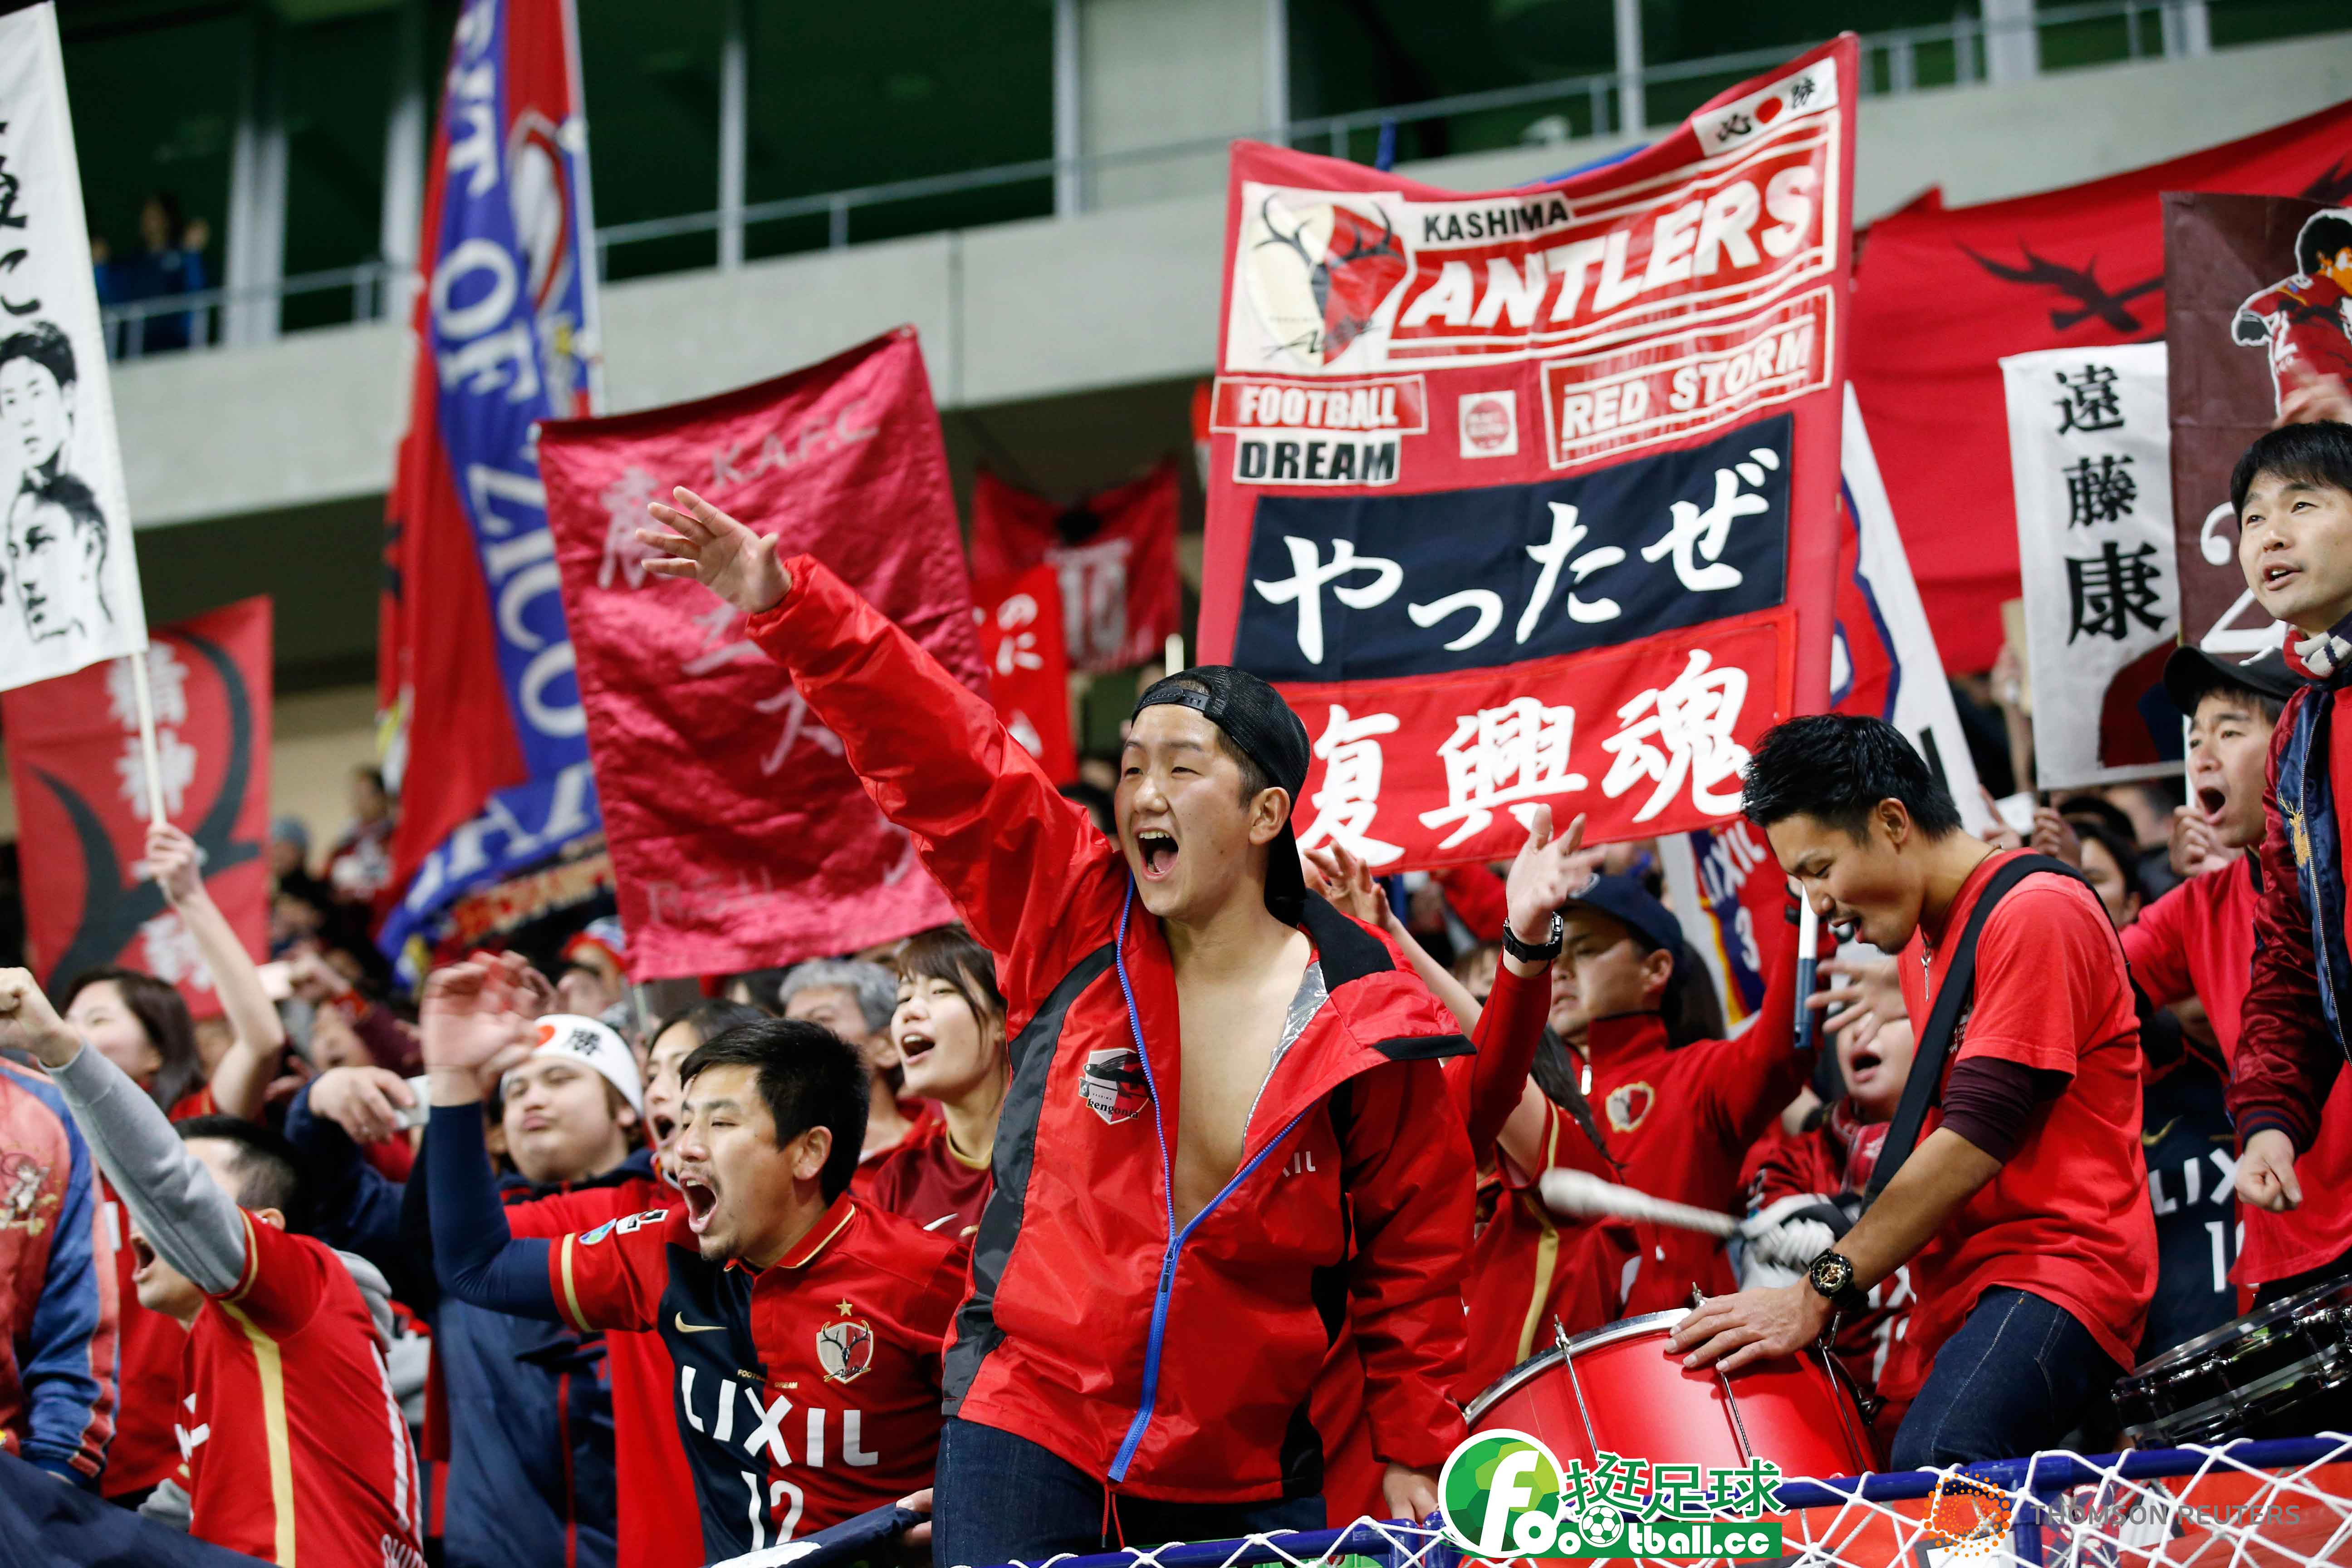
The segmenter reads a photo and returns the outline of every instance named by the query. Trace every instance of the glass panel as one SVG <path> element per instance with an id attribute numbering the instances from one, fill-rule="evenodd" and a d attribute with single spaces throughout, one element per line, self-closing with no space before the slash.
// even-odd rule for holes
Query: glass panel
<path id="1" fill-rule="evenodd" d="M 641 0 L 579 0 L 578 14 L 589 134 L 591 181 L 595 220 L 599 227 L 710 211 L 717 205 L 719 70 L 726 6 L 719 0 L 653 5 Z M 716 237 L 708 232 L 610 247 L 604 255 L 607 280 L 716 265 Z"/>
<path id="2" fill-rule="evenodd" d="M 288 278 L 367 262 L 380 255 L 386 131 L 399 62 L 400 17 L 381 12 L 283 29 L 278 37 L 282 112 L 288 144 L 287 203 L 283 269 Z M 281 329 L 290 331 L 373 316 L 373 299 L 349 286 L 289 294 L 282 306 Z"/>

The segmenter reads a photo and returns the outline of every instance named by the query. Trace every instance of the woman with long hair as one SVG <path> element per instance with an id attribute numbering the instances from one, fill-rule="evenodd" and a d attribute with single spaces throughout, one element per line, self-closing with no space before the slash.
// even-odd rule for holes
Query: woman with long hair
<path id="1" fill-rule="evenodd" d="M 960 926 L 925 931 L 906 942 L 894 961 L 900 978 L 898 1006 L 891 1022 L 891 1039 L 904 1074 L 904 1092 L 940 1103 L 943 1121 L 938 1135 L 909 1142 L 884 1156 L 868 1193 L 877 1206 L 956 1237 L 971 1233 L 992 1190 L 992 1161 L 997 1127 L 1010 1077 L 1005 1007 L 990 952 Z"/>

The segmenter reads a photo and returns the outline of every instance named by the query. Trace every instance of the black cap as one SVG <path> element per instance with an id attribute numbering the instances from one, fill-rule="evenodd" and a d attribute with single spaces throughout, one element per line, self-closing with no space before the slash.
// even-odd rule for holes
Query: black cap
<path id="1" fill-rule="evenodd" d="M 1608 915 L 1628 927 L 1650 952 L 1664 949 L 1673 953 L 1678 969 L 1684 963 L 1686 947 L 1679 923 L 1674 915 L 1634 878 L 1620 875 L 1597 875 L 1567 900 L 1562 909 L 1582 906 Z"/>
<path id="2" fill-rule="evenodd" d="M 2244 663 L 2220 658 L 2190 645 L 2176 648 L 2166 661 L 2163 677 L 2166 692 L 2181 714 L 2193 720 L 2198 703 L 2217 688 L 2241 688 L 2284 704 L 2302 684 L 2277 649 L 2268 649 Z"/>
<path id="3" fill-rule="evenodd" d="M 1232 666 L 1204 666 L 1184 670 L 1154 683 L 1137 700 L 1130 720 L 1148 707 L 1173 704 L 1200 712 L 1289 795 L 1294 814 L 1309 769 L 1310 743 L 1304 724 L 1279 694 L 1261 679 Z M 1295 835 L 1287 819 L 1268 850 L 1265 904 L 1275 917 L 1296 926 L 1303 917 L 1306 891 Z"/>

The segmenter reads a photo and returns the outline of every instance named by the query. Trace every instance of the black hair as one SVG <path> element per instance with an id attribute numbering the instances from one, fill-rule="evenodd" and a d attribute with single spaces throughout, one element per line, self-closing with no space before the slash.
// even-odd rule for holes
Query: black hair
<path id="1" fill-rule="evenodd" d="M 229 1166 L 238 1184 L 230 1195 L 240 1207 L 255 1211 L 274 1208 L 285 1215 L 288 1230 L 302 1234 L 309 1227 L 304 1205 L 308 1185 L 303 1155 L 281 1133 L 265 1124 L 226 1114 L 209 1114 L 181 1121 L 174 1127 L 182 1141 L 213 1140 L 236 1144 L 237 1151 Z"/>
<path id="2" fill-rule="evenodd" d="M 2323 262 L 2352 246 L 2352 221 L 2340 210 L 2323 210 L 2308 219 L 2299 232 L 2295 246 L 2295 258 L 2299 273 L 2308 279 L 2318 275 Z"/>
<path id="3" fill-rule="evenodd" d="M 65 994 L 61 1011 L 70 1008 L 80 993 L 95 984 L 112 983 L 124 1005 L 141 1026 L 162 1062 L 146 1092 L 167 1114 L 185 1098 L 205 1086 L 205 1069 L 195 1043 L 194 1020 L 184 997 L 175 987 L 148 973 L 116 966 L 101 966 L 77 974 Z"/>
<path id="4" fill-rule="evenodd" d="M 1961 818 L 1950 795 L 1901 731 L 1878 718 L 1822 713 L 1793 719 L 1769 729 L 1759 740 L 1745 772 L 1741 810 L 1748 819 L 1764 829 L 1795 816 L 1807 815 L 1861 841 L 1877 805 L 1890 798 L 1900 802 L 1923 833 L 1937 839 L 1961 830 Z"/>
<path id="5" fill-rule="evenodd" d="M 2256 688 L 2223 679 L 2216 679 L 2198 692 L 2196 701 L 2188 716 L 2193 723 L 2196 710 L 2207 700 L 2218 695 L 2252 703 L 2273 727 L 2284 716 L 2284 700 Z"/>
<path id="6" fill-rule="evenodd" d="M 1660 1001 L 1660 1018 L 1671 1047 L 1679 1047 L 1701 1039 L 1721 1039 L 1727 1032 L 1723 1010 L 1711 976 L 1695 949 L 1685 941 L 1678 942 L 1675 967 Z"/>
<path id="7" fill-rule="evenodd" d="M 998 983 L 992 953 L 960 925 L 948 925 L 927 930 L 906 940 L 893 960 L 893 966 L 903 983 L 920 977 L 938 980 L 954 988 L 979 1019 L 993 1016 L 1001 1022 L 1009 1012 Z"/>
<path id="8" fill-rule="evenodd" d="M 1113 795 L 1096 785 L 1080 780 L 1059 786 L 1058 793 L 1065 798 L 1085 808 L 1097 827 L 1108 837 L 1116 837 L 1116 810 Z"/>
<path id="9" fill-rule="evenodd" d="M 859 1161 L 869 1110 L 867 1077 L 856 1047 L 821 1026 L 811 1022 L 764 1017 L 739 1025 L 704 1041 L 679 1067 L 680 1082 L 688 1084 L 703 1072 L 717 1067 L 741 1066 L 754 1068 L 759 1090 L 771 1114 L 779 1148 L 814 1128 L 821 1125 L 830 1131 L 833 1144 L 819 1178 L 822 1194 L 828 1204 L 846 1190 Z"/>
<path id="10" fill-rule="evenodd" d="M 2085 846 L 2097 844 L 2115 863 L 2127 892 L 2137 895 L 2144 904 L 2148 895 L 2140 876 L 2141 852 L 2130 838 L 2096 821 L 2081 819 L 2071 824 L 2078 838 Z"/>
<path id="11" fill-rule="evenodd" d="M 692 1029 L 698 1043 L 708 1041 L 739 1025 L 756 1022 L 773 1016 L 761 1008 L 719 998 L 700 999 L 663 1017 L 646 1038 L 648 1050 L 671 1028 L 682 1023 Z"/>
<path id="12" fill-rule="evenodd" d="M 2079 830 L 2083 826 L 2095 825 L 2124 843 L 2137 845 L 2137 830 L 2129 815 L 2102 795 L 2079 794 L 2062 798 L 2056 807 L 2058 814 Z"/>
<path id="13" fill-rule="evenodd" d="M 1236 763 L 1241 775 L 1241 799 L 1245 805 L 1253 802 L 1265 790 L 1280 787 L 1265 767 L 1250 755 L 1220 727 L 1213 722 L 1211 726 L 1215 734 L 1219 751 Z M 1180 688 L 1209 696 L 1215 695 L 1205 682 L 1188 679 L 1181 673 L 1171 679 Z"/>
<path id="14" fill-rule="evenodd" d="M 2287 425 L 2259 437 L 2245 451 L 2232 471 L 2230 490 L 2233 510 L 2242 519 L 2248 493 L 2256 479 L 2265 474 L 2287 481 L 2330 488 L 2352 494 L 2352 426 L 2334 420 Z"/>
<path id="15" fill-rule="evenodd" d="M 86 532 L 96 541 L 102 560 L 108 542 L 107 522 L 95 495 L 87 483 L 75 475 L 61 471 L 26 488 L 26 492 L 37 502 L 56 506 L 66 511 L 76 531 Z"/>
<path id="16" fill-rule="evenodd" d="M 0 340 L 0 365 L 17 358 L 27 359 L 47 370 L 62 390 L 77 383 L 76 362 L 71 343 L 63 331 L 53 323 L 44 321 Z"/>

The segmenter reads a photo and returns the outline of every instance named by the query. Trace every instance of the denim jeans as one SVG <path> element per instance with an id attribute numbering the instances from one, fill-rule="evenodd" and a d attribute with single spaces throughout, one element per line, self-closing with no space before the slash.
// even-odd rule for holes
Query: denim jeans
<path id="1" fill-rule="evenodd" d="M 2062 1438 L 2126 1372 L 2104 1352 L 2087 1330 L 2065 1310 L 2040 1297 L 2013 1288 L 1986 1289 L 1960 1327 L 1938 1351 L 1930 1374 L 1902 1420 L 1892 1447 L 1891 1466 L 1902 1469 L 1964 1464 L 2029 1456 Z"/>
<path id="2" fill-rule="evenodd" d="M 1016 1561 L 1034 1564 L 1057 1553 L 1099 1552 L 1122 1543 L 1130 1547 L 1215 1540 L 1286 1530 L 1324 1529 L 1325 1507 L 1321 1497 L 1256 1502 L 1183 1504 L 1119 1497 L 1113 1526 L 1105 1482 L 1026 1439 L 990 1427 L 950 1417 L 942 1429 L 936 1474 L 933 1555 L 934 1568 L 981 1568 Z"/>

